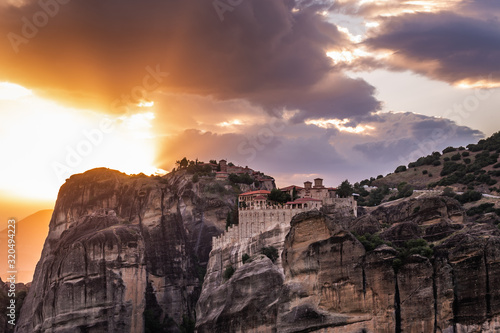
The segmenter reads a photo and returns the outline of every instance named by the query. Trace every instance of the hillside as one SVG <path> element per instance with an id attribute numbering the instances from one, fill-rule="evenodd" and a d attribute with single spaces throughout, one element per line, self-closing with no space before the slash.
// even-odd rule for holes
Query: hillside
<path id="1" fill-rule="evenodd" d="M 470 144 L 465 147 L 448 147 L 441 152 L 435 152 L 410 163 L 406 166 L 398 166 L 394 172 L 383 177 L 379 176 L 374 180 L 370 182 L 372 186 L 379 186 L 386 185 L 390 187 L 397 187 L 402 181 L 411 184 L 416 189 L 423 189 L 451 187 L 456 191 L 476 190 L 482 193 L 493 194 L 499 194 L 500 168 L 499 158 L 500 150 L 500 131 L 485 139 L 481 140 L 476 144 Z"/>
<path id="2" fill-rule="evenodd" d="M 470 144 L 465 147 L 448 147 L 441 152 L 436 152 L 405 165 L 398 166 L 393 173 L 384 176 L 380 175 L 354 184 L 354 191 L 360 195 L 358 202 L 359 206 L 376 206 L 382 203 L 406 197 L 418 197 L 428 194 L 443 194 L 454 198 L 461 202 L 467 210 L 467 215 L 476 220 L 488 220 L 493 223 L 498 223 L 500 219 L 500 165 L 499 161 L 500 149 L 500 131 L 485 139 L 481 140 L 476 144 Z"/>
<path id="3" fill-rule="evenodd" d="M 16 251 L 17 281 L 26 283 L 31 282 L 36 265 L 40 257 L 45 239 L 48 233 L 50 220 L 53 210 L 48 209 L 39 211 L 17 222 L 16 227 Z M 6 255 L 7 251 L 3 251 L 3 256 L 0 262 L 0 278 L 5 281 L 7 277 L 6 273 L 7 269 L 6 265 L 7 261 Z M 0 232 L 0 244 L 7 244 L 7 228 Z"/>

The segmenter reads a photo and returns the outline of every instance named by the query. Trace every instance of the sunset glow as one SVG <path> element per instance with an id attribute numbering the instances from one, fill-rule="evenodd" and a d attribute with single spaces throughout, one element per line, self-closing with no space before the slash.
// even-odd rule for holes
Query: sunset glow
<path id="1" fill-rule="evenodd" d="M 216 10 L 212 2 L 132 1 L 106 0 L 106 5 L 94 7 L 87 1 L 50 1 L 6 0 L 0 6 L 0 50 L 0 155 L 9 163 L 3 163 L 0 175 L 0 197 L 55 200 L 59 188 L 71 175 L 101 166 L 132 174 L 151 174 L 173 169 L 179 159 L 206 161 L 221 158 L 257 169 L 283 180 L 314 173 L 336 181 L 366 177 L 372 172 L 387 173 L 417 151 L 421 156 L 454 145 L 466 145 L 496 132 L 499 121 L 500 85 L 498 65 L 499 8 L 496 1 L 436 0 L 338 0 L 333 3 L 318 1 L 250 1 Z M 440 139 L 427 143 L 435 132 L 447 134 Z M 431 151 L 419 152 L 422 146 Z"/>
<path id="2" fill-rule="evenodd" d="M 320 119 L 316 120 L 309 120 L 305 123 L 309 125 L 314 125 L 323 128 L 335 128 L 342 132 L 345 132 L 357 134 L 366 134 L 365 132 L 376 129 L 372 126 L 368 125 L 358 125 L 354 127 L 350 126 L 345 126 L 345 124 L 350 123 L 348 119 L 339 120 L 341 119 Z"/>
<path id="3" fill-rule="evenodd" d="M 141 173 L 152 174 L 163 171 L 155 167 L 156 147 L 153 141 L 152 122 L 155 117 L 153 112 L 132 114 L 128 116 L 108 116 L 92 111 L 65 107 L 55 102 L 32 95 L 29 90 L 15 84 L 0 84 L 2 116 L 0 127 L 0 152 L 1 156 L 10 156 L 12 163 L 3 163 L 3 171 L 0 175 L 0 191 L 12 195 L 35 199 L 54 199 L 60 186 L 70 176 L 75 173 L 80 173 L 95 167 L 107 167 L 131 174 Z M 102 127 L 103 120 L 108 121 L 108 126 Z"/>

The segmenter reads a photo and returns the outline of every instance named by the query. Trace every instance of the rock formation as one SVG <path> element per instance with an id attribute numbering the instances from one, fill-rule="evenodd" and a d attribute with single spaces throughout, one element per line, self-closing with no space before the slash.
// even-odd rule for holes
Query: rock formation
<path id="1" fill-rule="evenodd" d="M 134 332 L 153 331 L 157 332 L 178 331 L 181 326 L 190 324 L 195 318 L 194 309 L 200 293 L 203 276 L 211 246 L 211 239 L 223 230 L 228 212 L 234 207 L 237 193 L 232 187 L 225 187 L 210 177 L 200 177 L 196 184 L 191 181 L 192 176 L 182 171 L 162 177 L 130 176 L 106 169 L 94 169 L 83 174 L 73 176 L 61 187 L 40 261 L 37 266 L 31 290 L 23 307 L 16 332 Z"/>
<path id="2" fill-rule="evenodd" d="M 214 328 L 223 328 L 229 332 L 244 332 L 256 327 L 271 332 L 488 332 L 497 332 L 500 328 L 500 292 L 498 288 L 500 272 L 500 230 L 489 224 L 466 223 L 464 211 L 454 199 L 443 197 L 432 197 L 400 201 L 379 207 L 356 219 L 338 221 L 322 213 L 314 211 L 295 215 L 283 246 L 282 267 L 259 264 L 259 269 L 253 268 L 254 262 L 242 265 L 227 282 L 219 277 L 205 281 L 197 308 L 198 328 L 200 332 L 211 332 Z M 284 279 L 272 278 L 268 284 L 256 283 L 253 294 L 247 286 L 244 292 L 234 292 L 258 276 L 272 275 L 282 269 Z M 359 242 L 363 237 L 354 235 L 350 230 L 355 230 L 357 234 L 367 231 L 380 235 L 379 244 L 372 250 L 370 244 Z M 227 262 L 210 261 L 207 277 L 221 270 L 212 266 L 224 267 Z M 228 308 L 228 303 L 237 294 L 240 304 L 245 304 L 244 309 L 236 307 Z M 248 309 L 265 309 L 266 316 L 257 317 Z M 240 326 L 247 316 L 254 318 L 252 325 Z M 267 298 L 257 297 L 267 294 Z"/>
<path id="3" fill-rule="evenodd" d="M 237 194 L 250 188 L 238 188 L 210 177 L 200 177 L 195 183 L 185 170 L 163 177 L 128 176 L 108 169 L 96 169 L 72 177 L 62 186 L 50 224 L 50 230 L 30 289 L 17 323 L 16 332 L 175 332 L 192 330 L 195 318 L 198 332 L 468 332 L 497 332 L 500 327 L 500 230 L 487 222 L 475 223 L 467 221 L 463 209 L 456 200 L 445 197 L 406 199 L 363 210 L 364 214 L 357 218 L 342 210 L 326 207 L 296 215 L 288 226 L 280 224 L 239 244 L 234 243 L 212 250 L 211 238 L 223 232 L 228 214 L 234 209 Z M 260 253 L 262 248 L 273 246 L 281 257 L 266 257 Z"/>

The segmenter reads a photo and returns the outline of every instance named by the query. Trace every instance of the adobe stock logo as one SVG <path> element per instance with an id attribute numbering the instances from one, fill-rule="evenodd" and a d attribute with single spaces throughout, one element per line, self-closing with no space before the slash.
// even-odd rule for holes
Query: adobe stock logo
<path id="1" fill-rule="evenodd" d="M 220 0 L 213 0 L 212 4 L 221 22 L 224 21 L 224 13 L 228 11 L 232 12 L 235 8 L 243 3 L 243 0 L 228 0 L 224 1 Z"/>
<path id="2" fill-rule="evenodd" d="M 45 27 L 49 23 L 50 19 L 56 16 L 59 12 L 60 6 L 69 3 L 71 0 L 39 0 L 38 4 L 41 10 L 37 11 L 32 15 L 31 19 L 25 16 L 20 19 L 23 24 L 20 35 L 10 31 L 7 36 L 15 53 L 19 53 L 19 48 L 21 44 L 28 44 L 30 40 L 37 36 L 41 28 Z"/>

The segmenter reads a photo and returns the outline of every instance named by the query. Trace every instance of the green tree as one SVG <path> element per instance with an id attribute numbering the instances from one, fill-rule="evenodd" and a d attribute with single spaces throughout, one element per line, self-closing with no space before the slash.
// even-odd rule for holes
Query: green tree
<path id="1" fill-rule="evenodd" d="M 268 257 L 274 263 L 278 257 L 278 251 L 275 247 L 271 246 L 267 247 L 264 247 L 261 249 L 261 253 Z"/>
<path id="2" fill-rule="evenodd" d="M 189 160 L 185 157 L 183 159 L 179 161 L 180 160 L 176 161 L 176 164 L 178 165 L 178 169 L 186 168 L 189 164 Z"/>
<path id="3" fill-rule="evenodd" d="M 407 167 L 405 165 L 401 165 L 397 167 L 395 171 L 395 173 L 403 172 L 407 170 Z"/>
<path id="4" fill-rule="evenodd" d="M 250 256 L 246 253 L 242 255 L 242 263 L 245 264 L 250 258 Z"/>
<path id="5" fill-rule="evenodd" d="M 342 198 L 346 198 L 352 195 L 354 191 L 353 187 L 349 182 L 347 179 L 341 183 L 337 190 L 337 194 Z"/>
<path id="6" fill-rule="evenodd" d="M 291 198 L 289 194 L 282 191 L 278 189 L 274 188 L 275 189 L 272 189 L 270 194 L 268 195 L 268 199 L 271 201 L 277 202 L 278 203 L 283 204 L 289 201 L 291 201 Z"/>
<path id="7" fill-rule="evenodd" d="M 230 266 L 227 266 L 223 274 L 224 281 L 225 280 L 229 280 L 233 275 L 235 271 L 234 267 L 232 265 L 228 265 Z"/>

